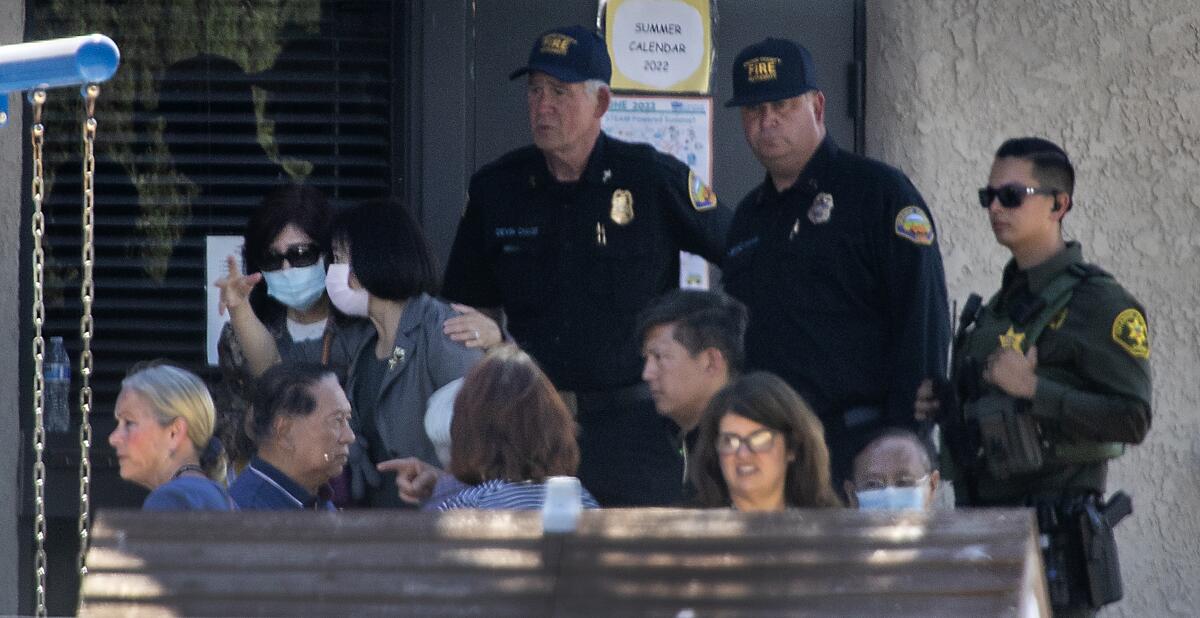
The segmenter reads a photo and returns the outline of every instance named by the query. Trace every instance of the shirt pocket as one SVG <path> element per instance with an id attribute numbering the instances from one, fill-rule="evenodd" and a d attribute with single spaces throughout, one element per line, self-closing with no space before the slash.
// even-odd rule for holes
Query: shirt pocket
<path id="1" fill-rule="evenodd" d="M 539 237 L 513 238 L 495 239 L 489 252 L 496 272 L 496 279 L 503 298 L 505 307 L 513 312 L 526 312 L 536 310 L 540 305 L 539 300 L 549 291 L 545 289 L 547 279 L 545 270 L 546 250 L 546 241 Z"/>
<path id="2" fill-rule="evenodd" d="M 862 313 L 877 304 L 875 299 L 886 293 L 877 277 L 869 266 L 869 258 L 866 254 L 867 247 L 863 238 L 853 230 L 822 229 L 818 232 L 802 235 L 786 243 L 777 269 L 783 279 L 779 284 L 791 292 L 790 301 L 810 312 L 817 313 L 850 314 Z"/>
<path id="3" fill-rule="evenodd" d="M 594 266 L 592 279 L 595 291 L 601 298 L 608 298 L 615 308 L 634 313 L 658 295 L 666 266 L 674 261 L 667 259 L 667 251 L 657 243 L 667 240 L 659 237 L 651 226 L 636 221 L 628 225 L 621 226 L 609 221 L 596 222 L 594 231 L 595 239 L 591 244 L 590 257 Z"/>

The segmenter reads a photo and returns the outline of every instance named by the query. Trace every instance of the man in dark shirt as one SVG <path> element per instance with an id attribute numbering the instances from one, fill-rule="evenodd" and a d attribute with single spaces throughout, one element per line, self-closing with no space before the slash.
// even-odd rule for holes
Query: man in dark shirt
<path id="1" fill-rule="evenodd" d="M 446 271 L 443 292 L 448 299 L 476 307 L 502 310 L 512 337 L 537 360 L 577 414 L 580 425 L 580 477 L 585 487 L 605 506 L 675 503 L 679 498 L 678 459 L 669 433 L 641 379 L 635 316 L 651 299 L 678 285 L 679 250 L 685 250 L 719 262 L 731 213 L 684 164 L 645 145 L 622 142 L 602 134 L 599 123 L 610 102 L 611 65 L 604 42 L 594 31 L 575 26 L 547 31 L 536 40 L 527 64 L 511 76 L 529 75 L 526 93 L 534 144 L 509 153 L 475 173 Z"/>
<path id="2" fill-rule="evenodd" d="M 912 404 L 917 385 L 925 378 L 944 375 L 949 339 L 949 322 L 945 282 L 934 223 L 920 195 L 903 173 L 885 164 L 839 149 L 825 132 L 825 97 L 814 83 L 811 57 L 806 49 L 788 40 L 769 39 L 743 49 L 733 64 L 733 99 L 726 105 L 740 107 L 746 139 L 768 175 L 739 205 L 731 228 L 724 268 L 726 290 L 746 304 L 751 314 L 746 340 L 748 368 L 771 371 L 783 378 L 805 398 L 824 422 L 835 484 L 848 477 L 852 457 L 867 438 L 887 426 L 914 427 Z"/>
<path id="3" fill-rule="evenodd" d="M 677 425 L 680 478 L 683 482 L 685 499 L 691 499 L 694 493 L 688 480 L 687 459 L 695 444 L 698 426 L 712 398 L 742 371 L 744 364 L 744 338 L 747 322 L 747 311 L 742 303 L 719 291 L 673 290 L 652 302 L 639 316 L 638 323 L 644 361 L 642 377 L 649 387 L 657 411 Z"/>

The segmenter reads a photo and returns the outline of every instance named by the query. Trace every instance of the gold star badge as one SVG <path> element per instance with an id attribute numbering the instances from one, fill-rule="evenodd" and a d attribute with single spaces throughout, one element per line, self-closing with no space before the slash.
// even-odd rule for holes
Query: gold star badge
<path id="1" fill-rule="evenodd" d="M 1021 347 L 1025 338 L 1025 333 L 1016 333 L 1011 325 L 1006 333 L 999 335 L 999 344 L 1002 349 L 1011 349 L 1021 353 Z"/>

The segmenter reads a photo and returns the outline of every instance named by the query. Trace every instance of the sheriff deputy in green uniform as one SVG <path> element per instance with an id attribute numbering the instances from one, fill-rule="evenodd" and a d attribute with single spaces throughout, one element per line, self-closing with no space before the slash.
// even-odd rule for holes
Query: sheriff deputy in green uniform
<path id="1" fill-rule="evenodd" d="M 1048 589 L 1056 615 L 1089 615 L 1102 605 L 1119 599 L 1122 591 L 1111 527 L 1130 512 L 1129 500 L 1121 491 L 1105 502 L 1107 462 L 1144 438 L 1151 424 L 1150 334 L 1143 306 L 1102 269 L 1084 262 L 1080 244 L 1063 240 L 1062 222 L 1073 206 L 1074 170 L 1065 151 L 1043 138 L 1012 138 L 998 148 L 987 186 L 978 192 L 996 239 L 1013 254 L 1004 271 L 1001 289 L 985 304 L 975 294 L 966 303 L 956 335 L 951 384 L 922 383 L 916 402 L 917 418 L 937 417 L 943 426 L 959 504 L 975 506 L 1028 506 L 1036 509 L 1043 543 Z"/>

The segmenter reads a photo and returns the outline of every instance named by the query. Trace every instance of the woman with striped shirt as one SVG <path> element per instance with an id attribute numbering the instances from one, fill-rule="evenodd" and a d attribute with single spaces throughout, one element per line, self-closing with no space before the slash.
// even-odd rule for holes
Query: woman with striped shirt
<path id="1" fill-rule="evenodd" d="M 493 350 L 467 374 L 455 402 L 451 430 L 450 474 L 468 486 L 442 502 L 438 510 L 465 508 L 496 509 L 539 509 L 543 506 L 546 478 L 575 475 L 579 460 L 574 421 L 557 391 L 529 355 L 510 344 Z M 585 508 L 598 508 L 595 500 L 584 488 L 581 501 Z"/>

